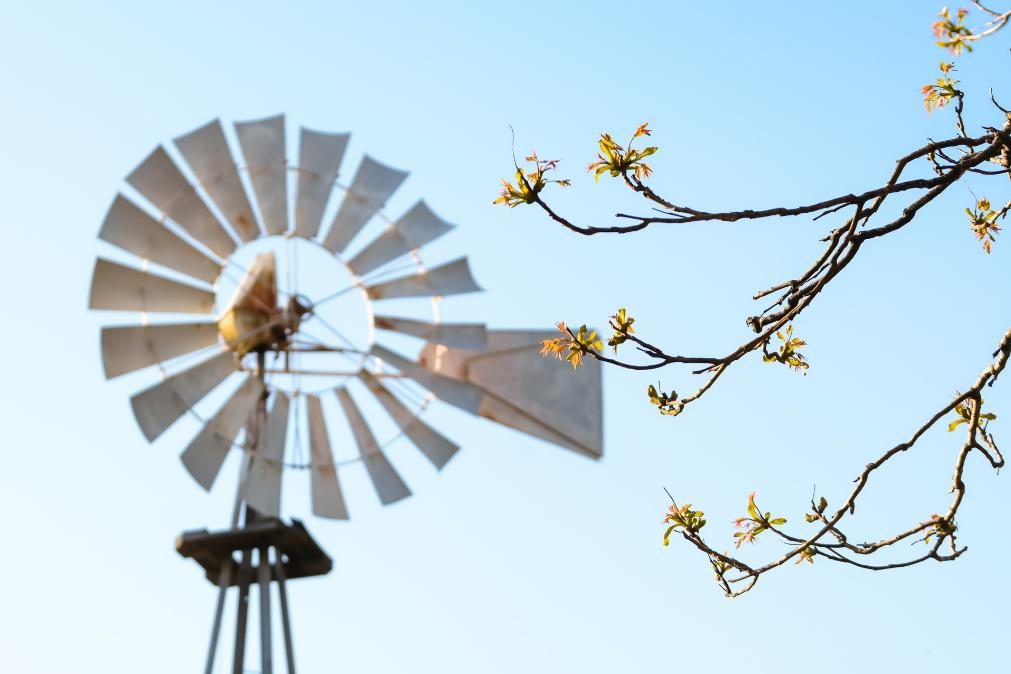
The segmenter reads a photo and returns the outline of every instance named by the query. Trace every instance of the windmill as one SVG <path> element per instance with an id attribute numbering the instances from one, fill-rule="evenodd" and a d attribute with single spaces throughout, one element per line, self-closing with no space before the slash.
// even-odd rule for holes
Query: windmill
<path id="1" fill-rule="evenodd" d="M 234 124 L 237 153 L 218 119 L 153 150 L 126 179 L 133 193 L 116 195 L 99 233 L 108 253 L 95 261 L 89 308 L 129 316 L 101 329 L 101 352 L 106 378 L 127 377 L 138 384 L 130 402 L 143 435 L 152 443 L 162 437 L 181 438 L 183 466 L 200 486 L 210 491 L 230 454 L 238 454 L 240 474 L 229 528 L 185 532 L 177 539 L 177 551 L 199 563 L 219 590 L 205 672 L 212 673 L 228 589 L 238 588 L 233 673 L 243 672 L 250 588 L 258 586 L 262 673 L 272 673 L 271 583 L 277 588 L 288 672 L 295 670 L 285 582 L 330 572 L 332 562 L 299 520 L 281 520 L 282 476 L 296 471 L 308 474 L 311 513 L 322 518 L 349 519 L 341 473 L 362 465 L 383 506 L 412 494 L 387 454 L 391 445 L 408 442 L 439 470 L 454 456 L 459 446 L 421 417 L 434 400 L 595 459 L 602 455 L 601 372 L 593 361 L 576 372 L 545 365 L 537 352 L 547 330 L 490 330 L 482 323 L 446 323 L 441 320 L 442 298 L 480 290 L 464 257 L 427 267 L 419 251 L 454 229 L 421 200 L 389 219 L 384 208 L 408 175 L 365 154 L 347 185 L 338 180 L 350 134 L 299 129 L 297 163 L 289 163 L 284 116 Z M 335 425 L 346 429 L 340 442 L 335 440 Z"/>

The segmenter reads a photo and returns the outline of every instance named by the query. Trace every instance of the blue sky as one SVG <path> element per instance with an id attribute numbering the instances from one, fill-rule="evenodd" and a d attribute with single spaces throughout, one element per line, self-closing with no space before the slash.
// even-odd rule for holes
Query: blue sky
<path id="1" fill-rule="evenodd" d="M 617 184 L 596 184 L 583 172 L 602 130 L 624 136 L 647 119 L 656 132 L 655 186 L 678 201 L 702 208 L 788 205 L 879 185 L 899 155 L 952 132 L 948 113 L 925 114 L 918 93 L 944 55 L 930 39 L 930 3 L 556 3 L 541 6 L 491 3 L 39 3 L 7 3 L 0 11 L 3 230 L 0 277 L 8 302 L 0 502 L 9 514 L 0 565 L 0 663 L 17 672 L 181 672 L 202 666 L 214 595 L 195 565 L 176 556 L 172 539 L 184 529 L 224 525 L 231 499 L 227 486 L 206 494 L 180 469 L 177 441 L 148 446 L 129 414 L 130 382 L 103 381 L 96 316 L 85 309 L 98 228 L 124 177 L 153 147 L 219 116 L 230 123 L 285 112 L 291 125 L 352 133 L 351 148 L 412 171 L 403 199 L 423 197 L 458 230 L 430 250 L 433 261 L 468 254 L 485 293 L 445 301 L 446 320 L 485 320 L 495 327 L 548 327 L 559 319 L 600 324 L 620 305 L 630 307 L 642 335 L 684 352 L 721 352 L 746 338 L 751 294 L 807 267 L 832 219 L 659 227 L 628 237 L 576 237 L 530 210 L 493 207 L 499 178 L 510 173 L 510 124 L 519 150 L 564 159 L 558 172 L 576 183 L 556 203 L 579 221 L 610 222 L 612 212 L 643 207 Z M 985 257 L 961 215 L 972 196 L 957 186 L 903 231 L 872 244 L 797 323 L 813 366 L 805 378 L 750 358 L 681 418 L 657 416 L 643 394 L 655 376 L 606 370 L 606 457 L 597 463 L 440 406 L 430 417 L 464 447 L 444 472 L 412 470 L 413 498 L 383 510 L 365 499 L 347 524 L 311 519 L 300 499 L 285 502 L 336 560 L 330 576 L 291 584 L 300 671 L 438 672 L 791 671 L 1002 671 L 1007 590 L 999 566 L 1011 551 L 1003 530 L 1006 488 L 976 456 L 969 462 L 969 493 L 958 524 L 969 551 L 959 562 L 878 575 L 825 564 L 785 568 L 742 599 L 727 601 L 714 585 L 705 559 L 681 545 L 660 546 L 666 488 L 708 512 L 711 540 L 727 540 L 749 492 L 757 489 L 764 506 L 799 522 L 813 484 L 831 500 L 842 498 L 861 465 L 904 438 L 954 392 L 973 382 L 1008 323 L 1006 241 Z M 852 535 L 873 538 L 945 508 L 956 438 L 940 431 L 872 484 Z M 1003 34 L 960 63 L 970 126 L 996 122 L 985 90 L 1011 99 Z M 999 437 L 1011 398 L 1000 383 L 987 396 Z M 1007 183 L 973 180 L 968 186 L 1002 204 Z M 746 552 L 755 561 L 779 554 L 778 544 L 767 540 Z M 663 371 L 664 387 L 690 388 L 688 373 Z"/>

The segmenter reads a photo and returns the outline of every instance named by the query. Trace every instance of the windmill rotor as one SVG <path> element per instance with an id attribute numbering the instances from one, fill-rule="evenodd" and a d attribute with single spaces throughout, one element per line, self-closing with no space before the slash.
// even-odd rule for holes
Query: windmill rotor
<path id="1" fill-rule="evenodd" d="M 460 447 L 419 415 L 435 399 L 595 459 L 603 454 L 599 370 L 593 362 L 574 374 L 543 365 L 535 352 L 542 332 L 492 331 L 480 322 L 445 323 L 441 319 L 441 298 L 480 290 L 465 256 L 426 266 L 419 251 L 455 229 L 421 199 L 391 219 L 383 211 L 409 174 L 364 154 L 346 186 L 339 181 L 351 134 L 299 129 L 297 163 L 289 163 L 284 116 L 234 124 L 232 141 L 220 120 L 214 120 L 151 152 L 125 179 L 138 196 L 116 195 L 98 235 L 116 252 L 96 259 L 89 308 L 141 316 L 139 322 L 110 324 L 101 331 L 102 361 L 107 379 L 153 371 L 158 379 L 133 394 L 130 402 L 142 433 L 152 443 L 184 418 L 196 419 L 196 431 L 180 453 L 184 466 L 197 483 L 210 490 L 232 450 L 242 451 L 248 462 L 239 497 L 263 515 L 280 516 L 282 472 L 296 468 L 310 472 L 311 510 L 320 518 L 348 518 L 340 477 L 344 464 L 362 463 L 382 505 L 397 502 L 412 493 L 385 451 L 389 443 L 403 437 L 440 470 Z M 346 272 L 347 285 L 304 291 L 294 247 L 316 249 Z M 342 414 L 357 456 L 345 460 L 335 456 L 329 407 Z M 346 314 L 326 312 L 353 297 L 360 304 L 364 338 L 346 337 Z M 427 299 L 431 316 L 385 309 Z M 394 437 L 380 441 L 373 416 L 380 410 Z M 420 341 L 424 345 L 418 357 L 404 356 L 402 344 Z M 297 435 L 306 446 L 295 452 L 291 439 Z"/>

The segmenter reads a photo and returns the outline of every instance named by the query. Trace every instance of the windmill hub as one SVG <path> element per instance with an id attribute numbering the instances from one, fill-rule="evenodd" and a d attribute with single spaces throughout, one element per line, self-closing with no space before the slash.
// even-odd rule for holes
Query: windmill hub
<path id="1" fill-rule="evenodd" d="M 234 353 L 243 370 L 256 370 L 258 354 L 264 354 L 266 366 L 272 376 L 272 385 L 288 392 L 325 390 L 338 384 L 359 367 L 372 342 L 369 307 L 360 289 L 361 282 L 342 260 L 313 242 L 297 238 L 269 236 L 240 246 L 229 258 L 225 273 L 219 277 L 215 303 L 216 321 L 221 342 Z"/>

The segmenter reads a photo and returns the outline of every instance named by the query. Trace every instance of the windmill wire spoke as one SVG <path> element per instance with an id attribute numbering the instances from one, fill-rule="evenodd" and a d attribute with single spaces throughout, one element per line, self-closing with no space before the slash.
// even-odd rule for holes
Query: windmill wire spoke
<path id="1" fill-rule="evenodd" d="M 312 303 L 313 308 L 315 309 L 322 305 L 331 301 L 359 287 L 360 281 L 346 287 L 327 296 L 316 302 Z"/>
<path id="2" fill-rule="evenodd" d="M 314 303 L 315 308 L 334 299 L 343 295 L 357 287 L 361 287 L 363 279 L 359 279 L 356 283 L 333 293 L 325 297 Z M 393 221 L 381 208 L 372 216 L 388 226 L 393 226 Z M 335 180 L 333 184 L 333 187 L 343 191 L 345 196 L 353 193 L 349 185 L 343 183 Z M 388 271 L 382 273 L 392 273 Z"/>
<path id="3" fill-rule="evenodd" d="M 317 314 L 315 313 L 311 316 L 319 321 L 318 322 L 353 349 L 358 350 L 358 346 L 355 344 L 342 333 L 334 327 L 327 321 Z"/>
<path id="4" fill-rule="evenodd" d="M 317 345 L 328 346 L 321 338 L 311 333 L 307 329 L 307 322 L 303 321 L 299 326 L 298 331 L 291 336 L 293 338 L 289 341 L 297 342 L 302 340 L 295 339 L 299 337 L 306 339 Z"/>
<path id="5" fill-rule="evenodd" d="M 373 283 L 378 280 L 399 272 L 406 270 L 418 268 L 420 265 L 420 261 L 416 261 L 409 264 L 400 265 L 392 268 L 384 269 L 380 269 L 361 278 L 356 282 L 333 293 L 313 303 L 314 308 L 318 307 L 340 297 L 353 290 L 361 287 L 367 283 Z"/>
<path id="6" fill-rule="evenodd" d="M 403 397 L 417 404 L 420 404 L 425 401 L 426 396 L 411 388 L 410 382 L 416 384 L 420 389 L 420 385 L 408 378 L 400 379 L 389 378 L 387 381 L 390 389 L 397 392 Z"/>
<path id="7" fill-rule="evenodd" d="M 306 341 L 295 339 L 289 340 L 294 344 L 304 344 L 313 347 L 321 347 L 326 350 L 320 353 L 351 353 L 363 356 L 368 355 L 368 352 L 361 350 L 356 345 L 348 346 L 338 346 L 326 341 L 305 329 L 304 323 L 296 334 Z M 311 353 L 310 349 L 303 351 L 294 351 L 295 354 L 302 353 Z"/>
<path id="8" fill-rule="evenodd" d="M 358 359 L 352 356 L 346 351 L 341 351 L 336 353 L 355 365 L 356 367 L 360 367 L 360 363 Z"/>
<path id="9" fill-rule="evenodd" d="M 360 369 L 362 366 L 361 358 L 350 355 L 349 351 L 345 350 L 329 352 L 331 353 L 335 353 L 339 356 L 349 361 L 356 369 Z M 368 354 L 358 349 L 356 346 L 352 345 L 351 348 L 353 352 L 364 356 L 368 356 Z M 322 345 L 322 342 L 315 337 L 306 333 L 301 333 L 318 340 Z M 346 342 L 350 343 L 350 341 L 344 338 Z"/>
<path id="10" fill-rule="evenodd" d="M 305 339 L 292 339 L 289 341 L 293 344 L 307 346 L 315 346 L 326 347 L 330 346 L 314 335 L 302 330 L 295 334 Z M 293 353 L 300 353 L 298 350 Z"/>

